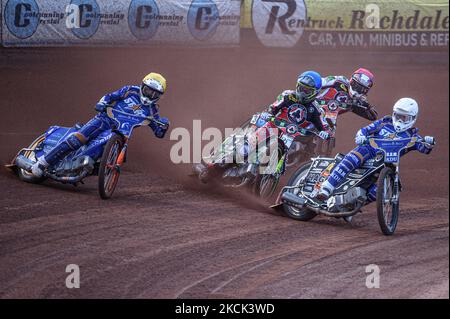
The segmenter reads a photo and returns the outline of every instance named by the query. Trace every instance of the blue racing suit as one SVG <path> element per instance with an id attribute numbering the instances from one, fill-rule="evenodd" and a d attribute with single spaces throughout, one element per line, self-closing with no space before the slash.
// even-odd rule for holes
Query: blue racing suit
<path id="1" fill-rule="evenodd" d="M 364 144 L 357 147 L 350 152 L 345 157 L 332 171 L 327 181 L 335 188 L 342 182 L 348 173 L 362 166 L 364 162 L 377 156 L 377 150 L 368 144 Z M 358 133 L 368 137 L 381 138 L 390 138 L 394 137 L 399 138 L 403 138 L 416 137 L 422 140 L 422 138 L 418 133 L 418 128 L 412 128 L 403 132 L 397 133 L 393 125 L 392 118 L 391 116 L 387 116 L 374 122 L 368 126 L 361 129 Z M 432 150 L 432 148 L 421 142 L 417 142 L 413 147 L 403 150 L 400 155 L 402 156 L 411 151 L 418 151 L 425 154 L 429 154 Z M 368 198 L 369 202 L 375 201 L 377 188 L 376 183 L 368 189 Z"/>
<path id="2" fill-rule="evenodd" d="M 70 135 L 62 142 L 49 152 L 45 157 L 46 162 L 50 165 L 54 165 L 70 153 L 77 150 L 102 133 L 107 130 L 116 129 L 117 124 L 106 115 L 106 107 L 112 107 L 121 111 L 145 117 L 151 116 L 160 122 L 167 124 L 163 127 L 151 121 L 150 126 L 158 138 L 163 138 L 170 124 L 168 118 L 160 118 L 158 106 L 154 104 L 147 106 L 141 103 L 139 86 L 126 86 L 119 90 L 104 96 L 95 107 L 98 114 L 86 124 L 77 132 Z"/>

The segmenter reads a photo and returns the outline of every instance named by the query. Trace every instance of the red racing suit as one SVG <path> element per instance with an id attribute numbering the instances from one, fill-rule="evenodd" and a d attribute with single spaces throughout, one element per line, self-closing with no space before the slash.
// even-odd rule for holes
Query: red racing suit
<path id="1" fill-rule="evenodd" d="M 359 116 L 371 121 L 377 120 L 378 114 L 374 106 L 370 105 L 367 101 L 367 98 L 355 99 L 350 96 L 349 90 L 350 82 L 345 76 L 328 76 L 322 80 L 323 84 L 321 92 L 317 98 L 321 107 L 327 111 L 334 112 L 337 116 L 351 111 Z"/>

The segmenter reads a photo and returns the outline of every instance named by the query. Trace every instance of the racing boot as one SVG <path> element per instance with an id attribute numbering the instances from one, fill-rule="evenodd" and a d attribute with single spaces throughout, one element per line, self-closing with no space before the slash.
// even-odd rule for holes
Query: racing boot
<path id="1" fill-rule="evenodd" d="M 199 163 L 200 164 L 195 164 L 193 167 L 193 172 L 195 176 L 196 174 L 201 182 L 206 184 L 208 182 L 209 176 L 209 171 L 208 167 L 204 165 Z"/>
<path id="2" fill-rule="evenodd" d="M 323 182 L 319 191 L 316 195 L 315 198 L 319 200 L 320 201 L 325 201 L 330 197 L 334 190 L 334 186 L 329 183 L 328 181 L 324 181 L 326 182 Z"/>
<path id="3" fill-rule="evenodd" d="M 44 156 L 42 156 L 35 162 L 31 168 L 31 172 L 35 177 L 39 178 L 43 176 L 45 170 L 49 165 L 45 159 Z"/>

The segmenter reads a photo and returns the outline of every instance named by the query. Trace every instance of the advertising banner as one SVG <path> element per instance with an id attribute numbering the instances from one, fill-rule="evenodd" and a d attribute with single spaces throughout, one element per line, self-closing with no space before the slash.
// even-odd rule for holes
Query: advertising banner
<path id="1" fill-rule="evenodd" d="M 241 27 L 246 28 L 253 28 L 256 36 L 263 45 L 270 47 L 292 47 L 297 46 L 312 47 L 341 48 L 345 47 L 378 48 L 448 48 L 449 40 L 449 1 L 437 0 L 428 1 L 414 0 L 268 0 L 244 0 L 242 8 L 242 14 Z"/>
<path id="2" fill-rule="evenodd" d="M 31 46 L 108 45 L 115 46 L 128 45 L 149 46 L 161 44 L 170 45 L 211 46 L 234 45 L 239 44 L 240 27 L 240 0 L 80 0 L 2 0 L 2 37 L 4 46 Z"/>

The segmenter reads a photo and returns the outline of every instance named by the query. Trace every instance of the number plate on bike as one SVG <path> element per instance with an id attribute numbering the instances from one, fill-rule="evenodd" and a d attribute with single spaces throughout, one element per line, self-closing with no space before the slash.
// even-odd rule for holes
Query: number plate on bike
<path id="1" fill-rule="evenodd" d="M 385 161 L 385 162 L 390 163 L 395 163 L 399 162 L 400 157 L 398 152 L 386 152 Z"/>

